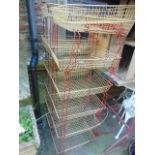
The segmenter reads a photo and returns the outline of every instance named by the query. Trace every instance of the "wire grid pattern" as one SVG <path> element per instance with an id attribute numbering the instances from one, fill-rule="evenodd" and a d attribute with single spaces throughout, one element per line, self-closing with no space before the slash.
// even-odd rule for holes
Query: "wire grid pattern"
<path id="1" fill-rule="evenodd" d="M 59 96 L 59 97 L 63 98 L 64 94 L 69 94 L 69 98 L 77 98 L 101 93 L 106 92 L 109 90 L 112 85 L 112 83 L 111 82 L 107 82 L 106 78 L 105 80 L 104 78 L 99 71 L 93 70 L 95 71 L 87 70 L 79 70 L 70 72 L 70 75 L 71 79 L 66 79 L 66 83 L 68 84 L 69 82 L 70 86 L 70 91 L 66 90 L 64 93 L 64 72 L 57 72 L 57 74 L 55 78 L 52 77 L 51 69 L 48 69 L 47 63 L 46 65 L 45 63 L 45 67 L 50 77 L 57 92 Z M 86 80 L 87 79 L 89 80 Z"/>
<path id="2" fill-rule="evenodd" d="M 135 9 L 134 5 L 94 5 L 74 4 L 69 4 L 67 5 L 61 5 L 49 8 L 49 14 L 52 14 L 54 22 L 60 26 L 70 31 L 85 32 L 107 33 L 114 34 L 112 33 L 117 33 L 117 30 L 106 24 L 116 24 L 123 28 L 126 32 L 127 33 L 131 28 L 134 23 Z"/>
<path id="3" fill-rule="evenodd" d="M 78 98 L 67 100 L 67 107 L 68 105 L 67 111 L 67 115 L 65 116 L 67 120 L 85 116 L 92 115 L 98 112 L 99 111 L 103 110 L 105 108 L 102 104 L 98 97 L 95 95 L 91 95 L 93 96 L 89 96 L 86 98 Z M 48 104 L 50 112 L 51 113 L 53 112 L 53 108 L 55 112 L 54 112 L 56 116 L 59 120 L 62 119 L 62 101 L 60 97 L 55 94 L 52 94 L 52 96 L 49 89 L 48 91 L 48 87 L 49 86 L 45 85 L 47 94 L 51 100 L 49 104 Z"/>
<path id="4" fill-rule="evenodd" d="M 99 132 L 104 133 L 99 136 L 100 137 L 103 136 L 104 140 L 104 146 L 102 143 L 98 145 L 102 145 L 102 147 L 107 148 L 105 149 L 111 151 L 111 147 L 113 150 L 116 146 L 116 150 L 119 145 L 118 143 L 120 141 L 121 143 L 119 144 L 123 146 L 123 141 L 119 140 L 121 139 L 117 140 L 116 141 L 115 136 L 119 130 L 121 126 L 122 125 L 117 122 L 120 121 L 115 118 L 113 118 L 113 113 L 109 108 L 110 112 L 109 110 L 110 113 L 104 123 L 103 123 L 97 127 L 98 131 Z M 65 138 L 65 142 L 69 140 L 71 142 L 70 145 L 66 145 L 66 142 L 65 145 L 66 150 L 67 150 L 71 147 L 75 145 L 75 143 L 74 143 L 76 140 L 74 142 L 74 138 L 77 138 L 77 141 L 79 141 L 83 140 L 83 138 L 89 134 L 90 134 L 91 131 L 87 132 L 85 132 L 85 133 L 73 136 L 66 139 Z M 125 129 L 126 130 L 121 136 L 122 139 L 124 136 L 128 136 L 127 132 L 128 130 L 127 126 Z M 92 137 L 90 137 L 89 142 L 93 141 L 94 139 L 98 138 L 98 136 L 96 138 L 95 136 L 93 140 Z M 58 141 L 57 140 L 57 139 L 55 135 L 53 135 L 54 140 Z M 51 117 L 49 117 L 49 123 L 51 121 Z M 110 134 L 106 133 L 108 132 L 112 132 Z M 61 146 L 59 145 L 61 144 L 57 143 L 58 146 Z M 50 124 L 52 128 L 52 123 L 50 123 Z M 113 129 L 115 128 L 116 130 Z M 103 117 L 105 117 L 104 115 Z M 118 145 L 116 145 L 117 143 Z M 76 146 L 75 147 L 76 149 Z"/>
<path id="5" fill-rule="evenodd" d="M 82 44 L 78 50 L 78 56 L 75 62 L 75 64 L 73 68 L 75 70 L 76 69 L 92 69 L 103 68 L 108 69 L 111 65 L 114 60 L 117 63 L 120 59 L 121 58 L 113 53 L 109 53 L 108 50 L 104 49 L 100 50 L 102 51 L 97 51 L 90 46 L 89 48 L 87 44 Z M 71 50 L 71 46 L 68 46 L 70 44 L 71 45 L 72 43 L 73 42 L 69 42 L 67 46 L 67 43 L 62 46 L 54 49 L 50 48 L 50 45 L 48 44 L 46 39 L 42 37 L 44 47 L 49 54 L 49 61 L 53 58 L 58 67 L 60 71 L 65 70 L 67 66 L 68 66 L 68 70 L 72 68 L 72 65 L 69 65 L 68 64 Z M 73 59 L 76 55 L 76 46 L 72 53 L 72 54 Z M 101 54 L 97 56 L 96 53 L 100 53 Z M 71 64 L 74 62 L 72 60 L 72 62 Z"/>
<path id="6" fill-rule="evenodd" d="M 58 39 L 57 41 L 58 43 L 58 47 L 62 48 L 63 47 L 71 47 L 71 45 L 73 41 L 73 37 L 71 36 L 57 35 Z M 50 37 L 51 37 L 50 31 L 49 33 L 48 31 L 47 35 L 42 35 L 41 38 L 43 43 L 46 42 L 45 45 L 46 43 L 52 48 L 57 48 L 54 46 L 54 42 L 53 44 Z M 88 46 L 88 42 L 87 38 L 81 36 L 80 39 L 81 40 L 74 40 L 75 44 L 75 47 L 77 43 L 81 43 L 79 44 L 83 47 Z M 51 27 L 52 25 L 51 23 L 47 26 Z M 61 30 L 57 30 L 59 31 L 60 34 L 61 32 Z M 67 53 L 70 52 L 69 50 Z"/>
<path id="7" fill-rule="evenodd" d="M 52 121 L 50 115 L 47 115 L 47 118 L 48 124 L 51 129 L 50 132 L 51 130 L 51 135 L 53 140 L 53 144 L 55 148 L 57 154 L 60 154 L 74 149 L 82 146 L 91 142 L 92 140 L 91 138 L 93 134 L 92 133 L 91 131 L 85 132 L 87 133 L 81 133 L 83 134 L 73 136 L 68 138 L 64 140 L 64 148 L 66 149 L 62 150 L 61 151 L 60 141 L 57 137 L 52 131 L 53 130 L 52 127 Z"/>
<path id="8" fill-rule="evenodd" d="M 87 116 L 85 117 L 81 117 L 76 119 L 72 119 L 67 121 L 63 123 L 61 121 L 55 120 L 53 116 L 51 115 L 50 114 L 52 122 L 52 123 L 57 136 L 57 138 L 61 138 L 61 133 L 62 129 L 64 129 L 65 135 L 64 139 L 65 138 L 69 138 L 67 137 L 75 136 L 75 135 L 83 133 L 93 129 L 94 128 L 95 128 L 101 124 L 102 123 L 96 123 L 96 119 L 94 115 Z"/>
<path id="9" fill-rule="evenodd" d="M 59 54 L 69 55 L 70 54 L 73 41 L 74 38 L 70 36 L 67 38 L 65 37 L 64 39 L 62 35 L 59 35 L 58 38 L 58 47 L 54 47 L 54 44 L 52 44 L 52 41 L 51 41 L 49 36 L 41 36 L 42 41 L 45 47 L 48 46 L 48 48 L 54 49 L 56 50 L 60 48 L 61 50 L 64 49 L 64 51 L 63 52 L 59 52 Z M 88 54 L 88 50 L 87 52 L 88 46 L 89 48 L 87 37 L 86 39 L 82 38 L 83 39 L 77 40 L 75 38 L 74 43 L 74 49 L 77 49 L 77 44 L 80 43 L 80 47 L 78 51 L 78 53 L 83 55 L 84 54 Z M 73 50 L 73 54 L 74 53 L 77 51 Z M 90 46 L 92 48 L 93 46 L 94 45 Z"/>
<path id="10" fill-rule="evenodd" d="M 102 13 L 98 14 L 94 11 L 93 13 L 85 14 L 78 14 L 78 11 L 73 11 L 69 8 L 67 13 L 63 15 L 63 13 L 58 11 L 57 12 L 57 17 L 59 18 L 54 17 L 54 14 L 52 14 L 55 23 L 66 29 L 74 31 L 87 32 L 104 33 L 108 33 L 112 34 L 115 33 L 123 33 L 124 29 L 126 34 L 128 30 L 129 30 L 134 21 L 129 19 L 120 20 L 120 16 L 118 19 L 111 16 L 108 20 L 105 16 L 104 18 L 104 22 L 101 18 L 96 22 L 95 16 L 102 15 Z M 106 92 L 107 91 L 105 87 L 109 86 L 110 89 L 111 84 L 105 80 L 104 81 L 95 73 L 98 76 L 94 76 L 94 72 L 94 71 L 89 72 L 91 71 L 85 70 L 81 70 L 70 72 L 71 76 L 65 76 L 66 80 L 64 80 L 64 72 L 57 72 L 54 77 L 52 76 L 51 71 L 53 72 L 52 67 L 50 67 L 50 63 L 48 62 L 46 63 L 49 65 L 45 65 L 48 72 L 51 78 L 51 80 L 54 85 L 59 97 L 63 98 L 65 94 L 66 95 L 69 95 L 70 98 L 79 97 L 95 94 L 102 92 Z M 96 119 L 95 115 L 91 115 L 89 116 L 76 119 L 72 119 L 68 121 L 66 119 L 62 122 L 56 119 L 54 114 L 52 118 L 50 114 L 50 119 L 52 119 L 52 123 L 57 137 L 61 139 L 62 138 L 63 138 L 61 134 L 61 129 L 66 128 L 68 128 L 62 132 L 67 132 L 62 134 L 68 138 L 72 136 L 74 137 L 74 136 L 78 134 L 78 137 L 83 133 L 92 129 L 93 129 L 97 128 L 95 127 L 101 124 L 101 122 L 96 121 Z M 51 52 L 52 57 L 59 68 L 59 57 L 55 55 L 55 50 L 53 53 Z M 45 49 L 47 49 L 47 51 L 51 51 L 51 47 L 50 46 L 46 44 Z M 63 146 L 63 142 L 60 143 L 61 151 L 64 151 L 62 146 Z M 70 86 L 66 90 L 64 92 L 64 85 Z M 64 20 L 60 20 L 62 16 L 68 17 L 66 19 L 62 18 Z M 83 20 L 82 16 L 84 16 L 89 20 Z M 59 51 L 60 46 L 57 50 L 54 46 L 52 49 Z M 57 47 L 57 42 L 56 40 L 55 44 Z M 76 9 L 77 10 L 81 11 L 80 10 L 80 8 Z M 59 6 L 57 7 L 52 7 L 54 8 L 58 8 Z M 63 11 L 63 7 L 62 9 L 58 9 Z M 54 39 L 57 39 L 56 35 Z M 63 47 L 61 43 L 62 49 Z M 71 77 L 71 81 L 70 79 L 69 77 Z M 48 109 L 50 111 L 49 106 Z M 81 21 L 78 20 L 81 19 Z M 85 79 L 90 79 L 88 80 Z M 103 87 L 104 84 L 104 89 Z"/>

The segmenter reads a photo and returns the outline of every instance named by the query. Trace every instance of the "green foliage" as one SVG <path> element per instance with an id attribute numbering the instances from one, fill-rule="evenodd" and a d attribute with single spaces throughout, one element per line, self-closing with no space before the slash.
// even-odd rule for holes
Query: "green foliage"
<path id="1" fill-rule="evenodd" d="M 24 110 L 20 110 L 19 115 L 19 122 L 21 126 L 25 129 L 25 132 L 19 135 L 19 142 L 20 144 L 26 142 L 30 141 L 30 139 L 31 141 L 33 137 L 32 133 L 33 135 L 32 121 L 29 116 L 28 112 Z"/>

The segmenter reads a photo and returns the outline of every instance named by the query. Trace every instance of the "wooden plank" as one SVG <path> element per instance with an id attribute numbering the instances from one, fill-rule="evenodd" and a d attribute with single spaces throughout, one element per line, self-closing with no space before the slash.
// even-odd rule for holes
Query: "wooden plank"
<path id="1" fill-rule="evenodd" d="M 55 62 L 59 69 L 60 67 L 58 59 L 53 51 L 47 42 L 47 39 L 42 36 L 41 38 L 43 43 L 43 45 L 46 51 L 51 53 L 53 58 Z"/>
<path id="2" fill-rule="evenodd" d="M 89 44 L 90 42 L 89 52 L 90 50 L 90 56 L 93 56 L 102 58 L 103 55 L 108 52 L 109 44 L 110 44 L 111 36 L 110 34 L 101 34 L 99 35 L 94 33 L 90 33 L 88 39 Z"/>

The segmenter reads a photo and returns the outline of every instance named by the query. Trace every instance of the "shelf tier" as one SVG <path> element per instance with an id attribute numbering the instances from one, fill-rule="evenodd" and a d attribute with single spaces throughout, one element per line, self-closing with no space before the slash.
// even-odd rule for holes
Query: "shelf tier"
<path id="1" fill-rule="evenodd" d="M 61 146 L 60 139 L 58 139 L 53 129 L 52 125 L 52 121 L 50 116 L 48 114 L 48 122 L 51 129 L 51 133 L 56 151 L 58 154 L 60 153 L 70 151 L 84 145 L 94 141 L 95 139 L 100 138 L 102 139 L 103 143 L 99 143 L 100 146 L 101 144 L 101 148 L 104 148 L 107 154 L 108 153 L 115 151 L 121 147 L 124 148 L 124 140 L 129 136 L 128 134 L 128 130 L 130 130 L 126 127 L 125 126 L 124 131 L 121 135 L 119 140 L 115 139 L 116 134 L 118 133 L 122 125 L 120 122 L 119 124 L 117 119 L 113 117 L 113 113 L 109 111 L 109 113 L 106 119 L 104 114 L 103 118 L 105 121 L 95 130 L 99 133 L 103 133 L 102 134 L 94 137 L 93 131 L 90 131 L 64 139 L 64 150 L 61 151 Z M 133 121 L 129 122 L 128 121 L 130 128 L 133 122 L 131 122 Z M 103 134 L 104 133 L 106 134 Z M 79 152 L 80 154 L 80 151 Z"/>
<path id="2" fill-rule="evenodd" d="M 101 49 L 103 50 L 99 51 L 92 47 L 90 47 L 86 44 L 80 45 L 78 52 L 78 55 L 75 62 L 77 45 L 74 46 L 76 46 L 74 50 L 72 52 L 72 56 L 71 63 L 69 63 L 69 61 L 71 50 L 71 46 L 72 42 L 70 42 L 70 46 L 69 47 L 66 43 L 62 46 L 55 49 L 51 48 L 49 42 L 48 44 L 48 40 L 46 38 L 42 37 L 42 41 L 45 49 L 49 54 L 49 58 L 54 60 L 59 70 L 62 71 L 66 69 L 68 66 L 68 69 L 94 69 L 101 68 L 108 69 L 112 64 L 113 63 L 117 63 L 120 59 L 120 57 L 113 53 L 109 53 L 106 49 Z"/>
<path id="3" fill-rule="evenodd" d="M 123 28 L 125 33 L 128 34 L 129 31 L 134 23 L 135 10 L 135 6 L 133 5 L 95 5 L 75 4 L 70 4 L 66 5 L 61 5 L 54 7 L 49 8 L 49 14 L 52 14 L 54 22 L 55 23 L 67 30 L 75 32 L 75 31 L 80 32 L 86 32 L 103 33 L 116 34 L 119 30 Z"/>
<path id="4" fill-rule="evenodd" d="M 60 138 L 59 140 L 56 135 L 55 135 L 53 131 L 52 133 L 53 128 L 52 127 L 52 121 L 50 115 L 46 115 L 48 116 L 46 117 L 48 122 L 49 128 L 50 126 L 51 135 L 53 140 L 53 144 L 56 150 L 56 153 L 59 154 L 70 151 L 72 150 L 80 147 L 93 141 L 92 140 L 92 139 L 93 135 L 91 131 L 85 132 L 87 133 L 81 133 L 83 134 L 73 136 L 66 139 L 64 139 L 64 144 L 63 142 L 64 148 L 65 149 L 61 150 Z M 94 141 L 95 139 L 95 138 L 93 139 Z"/>
<path id="5" fill-rule="evenodd" d="M 113 105 L 109 107 L 106 108 L 109 110 L 105 110 L 108 112 L 104 112 L 101 117 L 102 121 L 98 127 L 93 131 L 98 131 L 95 133 L 101 133 L 104 135 L 101 136 L 100 134 L 99 138 L 103 136 L 104 146 L 103 146 L 107 152 L 107 153 L 113 151 L 119 147 L 123 145 L 120 144 L 124 144 L 124 143 L 123 139 L 129 136 L 128 134 L 130 126 L 132 129 L 132 125 L 134 121 L 134 120 L 130 122 L 129 120 L 128 124 L 125 123 L 122 118 L 113 117 L 117 110 L 119 110 L 119 109 L 121 105 Z M 64 146 L 64 149 L 62 150 L 60 149 L 61 147 L 60 139 L 57 136 L 51 117 L 52 116 L 48 114 L 48 122 L 51 128 L 52 133 L 52 137 L 54 142 L 54 146 L 56 147 L 56 151 L 58 154 L 64 152 L 66 152 L 84 145 L 85 144 L 89 143 L 97 138 L 98 136 L 96 137 L 94 137 L 95 132 L 93 133 L 92 134 L 92 130 L 87 131 L 80 134 L 76 134 L 73 136 L 66 138 L 65 136 L 63 142 Z M 123 123 L 125 126 L 124 130 L 120 136 L 120 140 L 117 140 L 115 137 L 116 135 L 119 131 Z M 113 103 L 112 100 L 109 100 L 110 103 Z M 133 131 L 130 132 L 134 132 L 134 129 Z M 110 109 L 112 108 L 113 110 Z M 114 110 L 115 112 L 112 111 Z"/>
<path id="6" fill-rule="evenodd" d="M 84 133 L 89 131 L 99 126 L 100 124 L 101 126 L 102 121 L 98 122 L 97 121 L 95 115 L 93 115 L 77 118 L 78 119 L 64 120 L 63 122 L 53 117 L 51 113 L 50 115 L 50 118 L 52 122 L 52 125 L 56 134 L 57 138 L 60 139 L 62 137 L 66 138 L 65 139 L 70 137 Z M 50 114 L 50 110 L 47 103 L 47 107 Z"/>
<path id="7" fill-rule="evenodd" d="M 64 116 L 67 120 L 90 115 L 96 114 L 96 113 L 105 109 L 105 106 L 104 106 L 96 95 L 90 95 L 92 96 L 88 96 L 80 98 L 70 99 L 65 102 L 66 106 L 67 115 L 65 116 Z M 54 113 L 59 120 L 62 119 L 62 105 L 63 101 L 55 94 L 51 94 L 49 89 L 49 87 L 46 83 L 45 88 L 46 86 L 46 92 L 50 101 L 48 101 L 48 106 L 50 113 L 52 113 L 54 109 Z"/>
<path id="8" fill-rule="evenodd" d="M 45 67 L 56 90 L 59 97 L 64 98 L 69 97 L 70 99 L 73 98 L 77 98 L 92 95 L 107 92 L 110 88 L 112 85 L 112 83 L 104 78 L 102 74 L 101 74 L 99 70 L 79 70 L 70 72 L 70 75 L 66 76 L 66 83 L 65 81 L 66 86 L 66 90 L 64 92 L 64 72 L 55 72 L 53 77 L 52 75 L 51 68 L 48 64 L 46 64 L 45 62 Z M 70 90 L 69 88 L 70 86 Z"/>

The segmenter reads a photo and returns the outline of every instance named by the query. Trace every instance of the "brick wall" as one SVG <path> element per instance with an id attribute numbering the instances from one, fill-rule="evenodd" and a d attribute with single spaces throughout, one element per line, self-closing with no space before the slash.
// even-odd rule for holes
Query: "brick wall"
<path id="1" fill-rule="evenodd" d="M 30 44 L 29 37 L 30 39 L 29 33 L 28 20 L 27 15 L 26 0 L 20 0 L 19 3 L 19 35 L 20 47 L 25 48 L 30 49 Z M 36 21 L 36 25 L 38 38 L 40 38 L 40 36 L 43 32 L 42 23 L 41 13 L 41 9 L 40 8 L 41 4 L 39 0 L 35 0 L 35 5 Z M 39 40 L 39 42 L 39 48 L 41 45 Z"/>
<path id="2" fill-rule="evenodd" d="M 31 57 L 31 48 L 29 31 L 27 14 L 26 1 L 27 0 L 19 0 L 19 99 L 22 100 L 27 98 L 30 97 L 30 91 L 28 74 L 27 69 L 27 62 L 29 62 Z M 42 33 L 42 28 L 41 11 L 39 5 L 40 1 L 38 0 L 36 0 L 35 3 L 36 21 L 37 28 L 37 32 L 38 38 Z M 39 42 L 39 52 L 41 53 L 42 46 L 41 45 L 40 40 Z"/>

